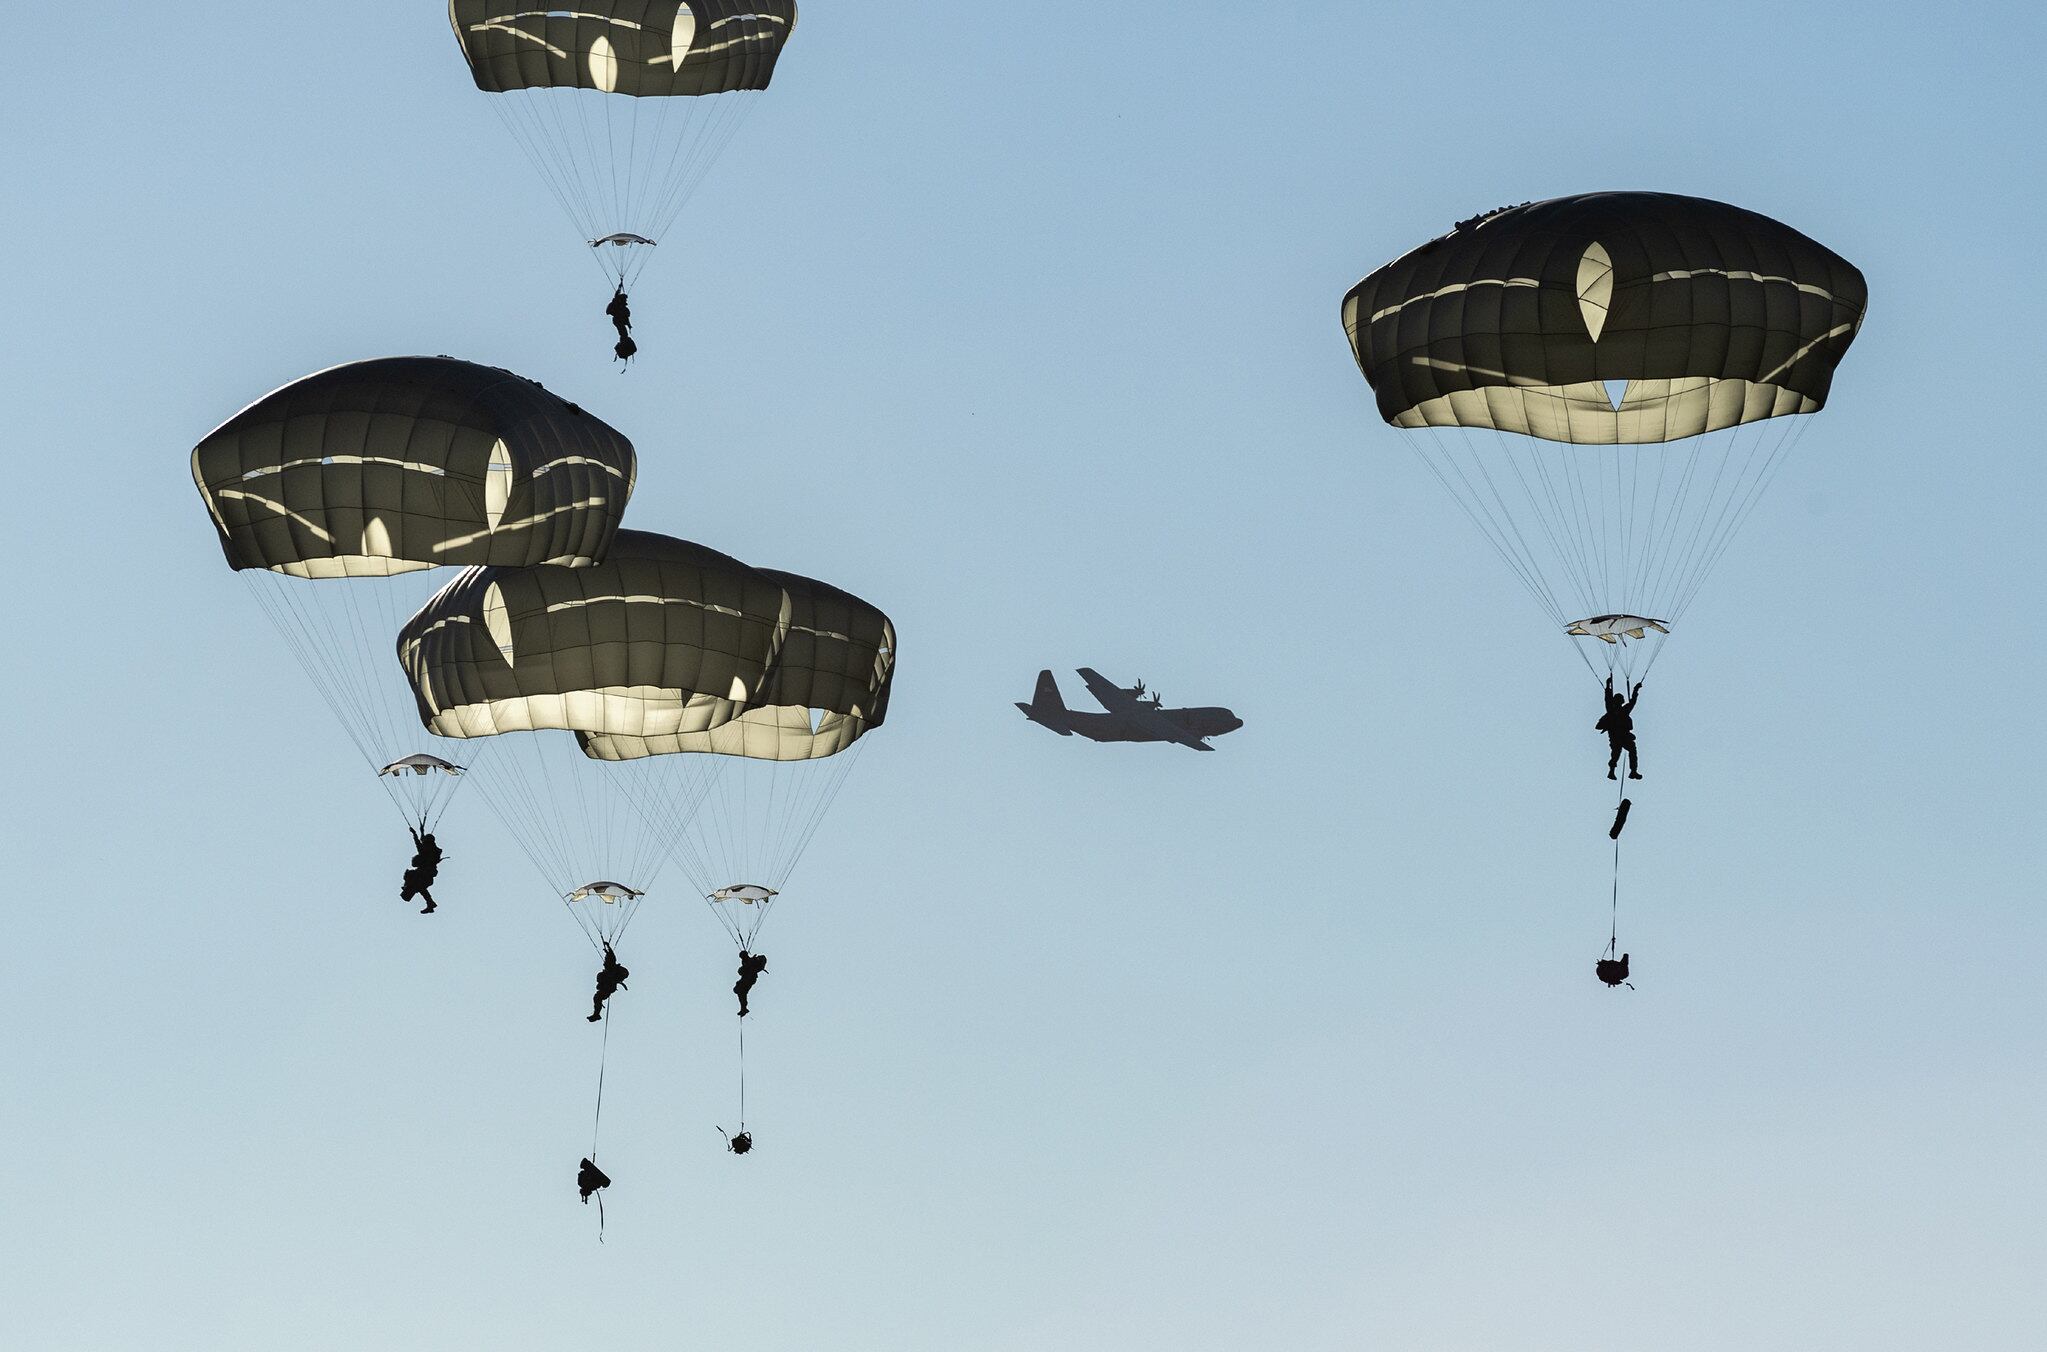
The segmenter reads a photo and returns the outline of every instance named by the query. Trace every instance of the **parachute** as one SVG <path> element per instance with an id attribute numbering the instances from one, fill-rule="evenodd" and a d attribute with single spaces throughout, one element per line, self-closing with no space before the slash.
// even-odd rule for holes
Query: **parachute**
<path id="1" fill-rule="evenodd" d="M 894 665 L 895 635 L 887 616 L 859 598 L 813 579 L 763 568 L 756 573 L 779 591 L 778 642 L 772 665 L 750 698 L 726 720 L 698 729 L 640 733 L 585 733 L 579 739 L 586 755 L 607 761 L 644 764 L 647 771 L 626 781 L 638 808 L 665 831 L 671 856 L 741 951 L 749 948 L 855 764 L 863 735 L 885 720 Z"/>
<path id="2" fill-rule="evenodd" d="M 1342 322 L 1385 421 L 1416 432 L 1410 443 L 1594 671 L 1636 678 L 1649 666 L 1806 425 L 1827 400 L 1835 367 L 1858 331 L 1867 303 L 1866 283 L 1855 266 L 1790 227 L 1732 205 L 1671 194 L 1628 192 L 1564 197 L 1477 216 L 1367 276 L 1344 297 Z"/>
<path id="3" fill-rule="evenodd" d="M 842 754 L 885 719 L 894 658 L 894 630 L 885 616 L 862 600 L 816 580 L 750 566 L 702 546 L 652 533 L 621 529 L 602 564 L 584 568 L 476 568 L 453 580 L 401 629 L 398 647 L 425 728 L 450 737 L 496 737 L 531 747 L 531 757 L 502 753 L 483 793 L 536 865 L 596 942 L 588 902 L 618 887 L 635 908 L 666 858 L 679 866 L 741 949 L 748 947 L 844 781 L 854 757 Z M 593 875 L 624 883 L 583 884 Z"/>
<path id="4" fill-rule="evenodd" d="M 315 373 L 262 397 L 213 430 L 192 452 L 192 470 L 230 567 L 243 574 L 300 665 L 409 823 L 428 830 L 462 776 L 455 760 L 418 750 L 402 688 L 388 678 L 384 655 L 401 619 L 430 585 L 410 576 L 450 564 L 587 565 L 607 549 L 633 485 L 637 465 L 630 442 L 599 420 L 512 372 L 442 357 L 399 357 L 356 362 Z"/>
<path id="5" fill-rule="evenodd" d="M 643 890 L 655 864 L 643 842 L 633 846 L 641 872 L 606 869 L 599 842 L 638 834 L 611 806 L 621 793 L 715 912 L 735 898 L 751 905 L 752 917 L 732 936 L 746 943 L 794 867 L 853 762 L 837 756 L 885 718 L 894 647 L 893 627 L 877 609 L 823 582 L 744 564 L 703 546 L 648 532 L 619 530 L 603 563 L 592 567 L 472 568 L 441 589 L 400 631 L 398 649 L 423 727 L 444 737 L 471 738 L 533 732 L 534 755 L 517 764 L 502 756 L 491 784 L 479 785 L 561 896 L 595 875 Z M 577 805 L 605 804 L 589 822 L 569 821 L 551 778 L 576 775 Z M 510 782 L 523 763 L 534 771 L 521 783 Z"/>
<path id="6" fill-rule="evenodd" d="M 416 823 L 422 832 L 430 830 L 445 804 L 446 797 L 454 791 L 453 778 L 463 773 L 463 767 L 431 754 L 414 752 L 378 769 L 378 776 L 396 781 L 396 785 L 387 785 L 409 824 Z M 426 779 L 424 784 L 415 781 Z"/>
<path id="7" fill-rule="evenodd" d="M 440 736 L 501 742 L 490 778 L 477 786 L 556 897 L 562 898 L 595 947 L 619 939 L 666 859 L 665 843 L 626 801 L 622 774 L 581 754 L 576 734 L 643 736 L 704 728 L 732 717 L 768 677 L 783 605 L 780 589 L 734 559 L 689 542 L 620 529 L 601 564 L 589 566 L 477 567 L 452 579 L 398 630 L 397 648 L 422 726 Z"/>
<path id="8" fill-rule="evenodd" d="M 1669 194 L 1621 191 L 1568 197 L 1485 212 L 1370 274 L 1347 293 L 1341 312 L 1353 354 L 1388 424 L 1411 431 L 1410 443 L 1594 673 L 1603 676 L 1610 712 L 1599 720 L 1617 762 L 1625 742 L 1633 775 L 1632 694 L 1800 435 L 1827 401 L 1835 369 L 1859 330 L 1867 304 L 1866 281 L 1854 265 L 1786 225 L 1729 204 Z M 1614 877 L 1608 959 L 1616 952 L 1620 837 L 1631 806 L 1623 779 L 1611 827 Z"/>
<path id="9" fill-rule="evenodd" d="M 477 88 L 496 96 L 490 101 L 609 279 L 626 289 L 752 107 L 754 93 L 766 88 L 797 19 L 794 0 L 588 0 L 574 9 L 522 8 L 495 0 L 450 0 L 450 21 Z"/>

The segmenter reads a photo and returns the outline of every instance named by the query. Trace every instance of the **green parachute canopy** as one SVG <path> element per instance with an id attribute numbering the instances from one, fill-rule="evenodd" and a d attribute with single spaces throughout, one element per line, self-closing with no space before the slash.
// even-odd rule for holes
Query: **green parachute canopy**
<path id="1" fill-rule="evenodd" d="M 632 444 L 600 420 L 512 372 L 444 357 L 394 357 L 342 365 L 296 380 L 249 405 L 210 433 L 191 454 L 192 472 L 230 567 L 240 572 L 318 691 L 409 822 L 425 826 L 444 806 L 464 766 L 420 748 L 405 688 L 390 677 L 386 655 L 401 618 L 417 606 L 432 580 L 412 577 L 444 565 L 580 565 L 602 556 L 616 532 L 637 472 Z"/>
<path id="2" fill-rule="evenodd" d="M 495 96 L 492 103 L 605 272 L 620 287 L 630 282 L 750 110 L 753 95 L 767 87 L 797 18 L 794 0 L 591 0 L 572 9 L 522 8 L 495 0 L 450 0 L 450 20 L 476 87 Z"/>
<path id="3" fill-rule="evenodd" d="M 1580 444 L 1663 442 L 1824 406 L 1836 365 L 1858 331 L 1867 302 L 1866 283 L 1855 266 L 1792 228 L 1738 207 L 1669 193 L 1597 193 L 1528 204 L 1474 218 L 1370 274 L 1344 297 L 1343 320 L 1358 364 L 1377 395 L 1380 414 L 1392 425 L 1484 427 Z"/>
<path id="4" fill-rule="evenodd" d="M 764 686 L 788 629 L 788 603 L 780 584 L 735 559 L 699 545 L 648 532 L 620 530 L 602 564 L 589 567 L 477 568 L 461 574 L 432 598 L 398 633 L 398 652 L 415 694 L 420 722 L 435 734 L 463 738 L 545 729 L 642 737 L 708 730 L 742 711 Z"/>
<path id="5" fill-rule="evenodd" d="M 230 567 L 264 569 L 301 578 L 372 577 L 452 565 L 584 564 L 604 555 L 633 487 L 637 464 L 631 442 L 598 419 L 512 372 L 443 357 L 395 357 L 337 366 L 288 384 L 246 407 L 208 435 L 191 454 L 192 474 L 213 519 Z"/>
<path id="6" fill-rule="evenodd" d="M 839 755 L 885 719 L 894 657 L 894 631 L 885 615 L 855 596 L 813 579 L 750 566 L 700 545 L 648 532 L 621 530 L 603 563 L 583 568 L 472 569 L 444 588 L 400 629 L 398 651 L 426 728 L 453 737 L 497 737 L 518 747 L 499 756 L 481 791 L 561 896 L 599 875 L 645 891 L 664 857 L 681 865 L 701 896 L 732 887 L 781 888 L 855 759 Z M 749 926 L 767 911 L 747 901 Z"/>
<path id="7" fill-rule="evenodd" d="M 1594 670 L 1634 677 L 1646 670 L 1809 421 L 1828 401 L 1836 367 L 1858 331 L 1868 302 L 1864 277 L 1851 263 L 1801 233 L 1763 215 L 1719 202 L 1664 193 L 1618 192 L 1565 197 L 1480 214 L 1371 273 L 1345 295 L 1341 314 L 1352 352 L 1385 421 L 1410 433 L 1410 444 Z"/>

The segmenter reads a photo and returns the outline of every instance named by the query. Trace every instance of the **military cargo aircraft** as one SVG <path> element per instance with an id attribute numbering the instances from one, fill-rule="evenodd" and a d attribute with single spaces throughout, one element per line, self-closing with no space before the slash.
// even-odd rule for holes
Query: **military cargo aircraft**
<path id="1" fill-rule="evenodd" d="M 1129 688 L 1120 687 L 1090 668 L 1080 668 L 1077 673 L 1106 712 L 1074 711 L 1066 708 L 1051 670 L 1041 670 L 1031 703 L 1015 705 L 1029 720 L 1065 736 L 1077 734 L 1095 742 L 1171 742 L 1199 751 L 1212 750 L 1205 739 L 1237 730 L 1244 724 L 1230 709 L 1217 707 L 1165 708 L 1157 692 L 1148 692 L 1142 680 Z"/>

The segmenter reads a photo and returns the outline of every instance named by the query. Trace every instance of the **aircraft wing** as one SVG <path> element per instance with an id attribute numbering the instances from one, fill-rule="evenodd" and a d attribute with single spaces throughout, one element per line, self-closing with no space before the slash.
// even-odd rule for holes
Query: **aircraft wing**
<path id="1" fill-rule="evenodd" d="M 1173 742 L 1200 751 L 1214 750 L 1203 739 L 1170 717 L 1155 704 L 1138 696 L 1131 690 L 1119 687 L 1093 669 L 1081 668 L 1078 672 L 1090 692 L 1114 718 L 1121 720 L 1125 727 L 1140 734 L 1137 740 Z"/>
<path id="2" fill-rule="evenodd" d="M 1128 712 L 1138 707 L 1140 702 L 1132 692 L 1118 686 L 1091 668 L 1081 668 L 1077 670 L 1091 695 L 1106 709 L 1119 713 Z"/>

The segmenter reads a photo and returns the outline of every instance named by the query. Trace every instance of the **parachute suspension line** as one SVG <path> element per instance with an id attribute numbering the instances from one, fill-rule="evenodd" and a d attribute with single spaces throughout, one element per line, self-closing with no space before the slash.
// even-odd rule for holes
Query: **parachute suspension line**
<path id="1" fill-rule="evenodd" d="M 1714 540 L 1710 541 L 1702 565 L 1698 567 L 1690 587 L 1681 595 L 1673 615 L 1682 615 L 1707 577 L 1717 565 L 1750 513 L 1810 428 L 1809 415 L 1796 415 L 1796 426 L 1776 438 L 1761 469 L 1750 486 L 1744 499 L 1734 506 Z"/>
<path id="2" fill-rule="evenodd" d="M 830 770 L 818 777 L 816 793 L 807 812 L 792 814 L 789 819 L 789 831 L 777 844 L 774 855 L 783 861 L 773 884 L 779 892 L 805 853 L 852 771 L 866 744 L 863 738 L 827 760 Z"/>
<path id="3" fill-rule="evenodd" d="M 1594 600 L 1602 593 L 1591 572 L 1590 522 L 1581 511 L 1570 508 L 1571 494 L 1558 488 L 1558 474 L 1552 471 L 1543 447 L 1522 445 L 1518 441 L 1494 434 L 1511 463 L 1518 464 L 1513 451 L 1521 449 L 1542 483 L 1545 498 L 1540 502 L 1523 486 L 1535 517 L 1543 526 L 1556 557 L 1568 573 L 1574 573 L 1581 590 L 1575 609 L 1580 614 L 1568 617 L 1558 613 L 1552 616 L 1560 625 L 1570 618 L 1580 618 L 1601 609 Z M 1552 521 L 1569 530 L 1571 547 L 1567 548 Z M 1575 476 L 1568 476 L 1568 460 L 1562 472 L 1575 483 Z"/>
<path id="4" fill-rule="evenodd" d="M 747 117 L 759 91 L 732 91 L 710 95 L 642 96 L 607 94 L 594 89 L 529 87 L 489 95 L 494 110 L 583 243 L 615 233 L 635 233 L 660 241 Z M 593 262 L 618 287 L 632 286 L 652 253 L 642 245 L 592 248 Z"/>
<path id="5" fill-rule="evenodd" d="M 1653 594 L 1662 596 L 1688 575 L 1700 534 L 1715 502 L 1719 500 L 1729 462 L 1742 428 L 1725 429 L 1726 435 L 1706 433 L 1687 439 L 1688 461 L 1684 481 L 1687 497 L 1700 482 L 1699 467 L 1715 444 L 1720 446 L 1717 462 L 1711 465 L 1708 478 L 1699 494 L 1700 509 L 1688 528 L 1675 510 L 1663 537 L 1666 542 L 1661 563 L 1652 583 Z"/>
<path id="6" fill-rule="evenodd" d="M 621 937 L 638 911 L 642 897 L 570 899 L 570 892 L 595 881 L 614 881 L 642 894 L 652 889 L 665 855 L 659 841 L 630 814 L 621 814 L 611 795 L 619 791 L 618 767 L 584 758 L 571 744 L 572 733 L 548 731 L 503 734 L 512 740 L 492 774 L 480 778 L 479 791 L 557 899 L 562 902 L 595 951 Z M 604 783 L 584 783 L 592 775 L 605 775 Z M 557 781 L 565 778 L 571 781 L 565 790 Z"/>
<path id="7" fill-rule="evenodd" d="M 1574 607 L 1572 619 L 1616 609 L 1612 560 L 1618 526 L 1607 514 L 1604 498 L 1595 481 L 1613 476 L 1598 472 L 1610 465 L 1617 474 L 1617 461 L 1598 446 L 1520 444 L 1521 439 L 1495 435 L 1520 448 L 1541 473 L 1549 496 L 1549 511 L 1568 523 L 1574 551 L 1559 550 L 1559 557 L 1574 571 L 1582 589 Z M 1559 462 L 1554 470 L 1549 467 L 1552 460 Z"/>
<path id="8" fill-rule="evenodd" d="M 543 848 L 538 846 L 538 841 L 522 828 L 520 815 L 500 801 L 497 795 L 480 786 L 479 792 L 539 874 L 553 890 L 556 886 L 557 873 L 551 861 L 543 857 Z M 563 886 L 557 894 L 566 905 L 567 888 Z M 582 923 L 580 917 L 575 917 L 580 928 Z"/>
<path id="9" fill-rule="evenodd" d="M 583 204 L 588 200 L 589 188 L 580 165 L 570 153 L 570 139 L 558 102 L 548 103 L 540 90 L 528 89 L 495 94 L 489 100 L 558 201 L 579 236 L 586 240 L 595 234 L 590 216 Z"/>
<path id="10" fill-rule="evenodd" d="M 573 204 L 568 185 L 559 167 L 544 154 L 533 132 L 525 121 L 513 114 L 513 95 L 501 94 L 487 100 L 498 118 L 512 136 L 563 212 L 581 235 L 583 226 L 581 214 Z"/>
<path id="11" fill-rule="evenodd" d="M 330 663 L 317 660 L 312 642 L 313 623 L 284 589 L 293 582 L 267 573 L 260 579 L 252 579 L 257 601 L 331 711 L 334 717 L 366 763 L 374 769 L 377 764 L 374 753 L 365 740 L 366 732 L 344 701 L 338 688 L 339 672 Z"/>
<path id="12" fill-rule="evenodd" d="M 427 740 L 438 746 L 442 739 L 425 737 L 412 717 L 412 701 L 400 682 L 385 678 L 390 644 L 411 591 L 401 579 L 405 576 L 322 579 L 299 579 L 251 569 L 248 584 L 260 608 L 366 765 L 375 773 Z M 427 775 L 378 776 L 381 788 L 408 825 L 436 820 L 460 785 L 458 776 L 435 770 Z"/>
<path id="13" fill-rule="evenodd" d="M 531 810 L 529 822 L 518 832 L 551 844 L 559 869 L 548 877 L 551 885 L 562 898 L 581 881 L 575 878 L 575 852 L 568 833 L 572 827 L 562 813 L 553 776 L 549 775 L 542 760 L 544 736 L 536 733 L 522 745 L 529 753 L 526 764 L 515 765 L 511 778 L 522 792 Z M 547 831 L 547 823 L 556 823 L 556 831 Z"/>
<path id="14" fill-rule="evenodd" d="M 1584 443 L 1579 442 L 1570 404 L 1564 407 L 1567 437 L 1560 450 L 1549 454 L 1539 444 L 1526 447 L 1530 457 L 1543 472 L 1546 482 L 1554 483 L 1546 466 L 1553 453 L 1561 463 L 1560 476 L 1566 485 L 1561 496 L 1552 490 L 1551 507 L 1570 525 L 1576 548 L 1576 556 L 1561 554 L 1566 564 L 1574 564 L 1584 590 L 1577 608 L 1585 615 L 1606 609 L 1599 601 L 1606 594 L 1600 583 L 1607 581 L 1598 570 L 1601 538 L 1590 514 L 1594 504 L 1586 492 L 1576 449 Z M 1493 434 L 1504 445 L 1518 444 L 1522 439 L 1497 433 Z M 1528 407 L 1528 396 L 1523 396 L 1524 415 Z"/>
<path id="15" fill-rule="evenodd" d="M 750 115 L 760 91 L 731 91 L 710 97 L 713 105 L 706 119 L 709 125 L 696 135 L 696 117 L 691 117 L 691 131 L 680 135 L 658 180 L 663 186 L 657 195 L 651 217 L 664 232 L 700 185 L 712 165 L 719 159 Z"/>
<path id="16" fill-rule="evenodd" d="M 1489 454 L 1495 450 L 1513 472 L 1523 501 L 1530 505 L 1527 514 L 1541 530 L 1553 557 L 1570 563 L 1576 557 L 1559 536 L 1559 526 L 1571 524 L 1558 503 L 1555 487 L 1541 459 L 1531 456 L 1531 467 L 1542 480 L 1542 496 L 1540 500 L 1511 443 L 1496 436 L 1490 440 L 1490 452 L 1484 438 L 1475 438 L 1469 428 L 1457 428 L 1467 456 L 1482 473 Z M 1498 517 L 1514 525 L 1526 571 L 1540 583 L 1548 597 L 1548 608 L 1559 625 L 1566 619 L 1553 589 L 1543 582 L 1544 571 L 1525 537 L 1516 512 L 1489 474 L 1484 474 Z M 1540 507 L 1545 498 L 1553 509 L 1546 514 Z"/>
<path id="17" fill-rule="evenodd" d="M 602 162 L 598 158 L 596 144 L 590 126 L 589 98 L 584 97 L 582 89 L 562 91 L 570 95 L 565 101 L 573 106 L 576 116 L 576 127 L 580 140 L 580 154 L 585 162 L 591 165 L 591 179 L 592 187 L 591 208 L 594 215 L 604 190 L 604 169 L 614 169 L 607 156 Z"/>
<path id="18" fill-rule="evenodd" d="M 609 170 L 611 194 L 611 211 L 613 219 L 622 219 L 624 196 L 620 189 L 618 160 L 615 131 L 615 118 L 609 115 L 609 109 L 604 120 L 605 146 L 605 162 Z M 635 116 L 639 99 L 635 97 L 629 100 L 635 107 Z M 628 170 L 632 163 L 628 158 Z"/>
<path id="19" fill-rule="evenodd" d="M 1487 464 L 1492 455 L 1469 430 L 1459 426 L 1458 432 L 1471 468 L 1484 484 L 1491 498 L 1491 505 L 1486 508 L 1488 518 L 1503 522 L 1512 534 L 1515 550 L 1528 575 L 1535 583 L 1538 600 L 1545 605 L 1558 624 L 1564 623 L 1564 617 L 1554 588 L 1547 581 L 1535 550 L 1530 545 L 1520 518 L 1499 486 Z M 1502 451 L 1509 464 L 1515 468 L 1525 498 L 1533 500 L 1519 466 L 1515 465 L 1511 451 L 1501 439 L 1493 438 L 1492 446 Z M 1557 542 L 1554 523 L 1535 511 L 1532 516 L 1540 523 L 1558 557 L 1569 558 Z M 1477 491 L 1469 474 L 1459 466 L 1459 477 L 1476 499 Z"/>
<path id="20" fill-rule="evenodd" d="M 1525 547 L 1518 554 L 1508 541 L 1508 530 L 1483 503 L 1479 502 L 1468 476 L 1446 451 L 1441 465 L 1431 453 L 1432 446 L 1421 437 L 1408 439 L 1417 455 L 1539 605 L 1556 618 L 1559 625 L 1565 622 L 1552 594 L 1540 581 L 1532 559 L 1528 557 Z M 1444 465 L 1456 470 L 1467 491 L 1459 492 Z"/>
<path id="21" fill-rule="evenodd" d="M 1594 597 L 1598 596 L 1605 577 L 1604 569 L 1606 534 L 1592 514 L 1599 501 L 1599 495 L 1588 487 L 1587 467 L 1581 462 L 1587 457 L 1566 452 L 1562 457 L 1569 486 L 1568 500 L 1572 506 L 1587 547 L 1583 568 Z M 1589 453 L 1596 458 L 1600 451 L 1595 446 Z"/>

